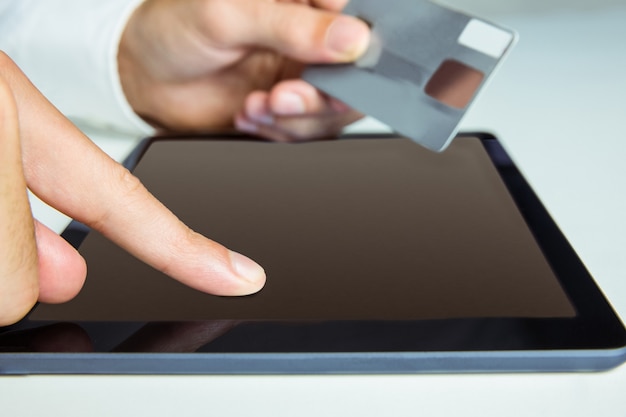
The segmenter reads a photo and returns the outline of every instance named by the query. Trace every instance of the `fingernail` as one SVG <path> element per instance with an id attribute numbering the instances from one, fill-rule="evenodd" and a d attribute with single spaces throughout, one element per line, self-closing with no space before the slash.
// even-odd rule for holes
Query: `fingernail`
<path id="1" fill-rule="evenodd" d="M 240 118 L 239 118 L 235 121 L 235 125 L 238 130 L 245 132 L 251 133 L 255 133 L 259 130 L 258 129 L 257 125 L 247 120 Z"/>
<path id="2" fill-rule="evenodd" d="M 362 21 L 351 16 L 339 15 L 330 26 L 326 35 L 326 46 L 339 55 L 339 58 L 347 61 L 356 59 L 366 51 L 369 42 L 370 34 L 368 26 Z"/>
<path id="3" fill-rule="evenodd" d="M 247 108 L 245 113 L 248 120 L 265 125 L 270 125 L 274 124 L 274 119 L 271 113 L 270 113 L 268 100 L 258 98 L 255 100 L 250 100 L 247 104 Z"/>
<path id="4" fill-rule="evenodd" d="M 268 114 L 248 114 L 248 117 L 255 122 L 265 125 L 273 125 L 274 123 L 274 118 L 272 115 Z"/>
<path id="5" fill-rule="evenodd" d="M 299 95 L 295 93 L 291 92 L 281 92 L 277 97 L 272 109 L 275 113 L 283 115 L 300 115 L 306 113 L 306 107 L 303 98 Z"/>
<path id="6" fill-rule="evenodd" d="M 251 259 L 237 252 L 231 251 L 230 253 L 231 263 L 235 271 L 239 277 L 249 282 L 256 284 L 264 280 L 265 272 L 263 268 Z"/>

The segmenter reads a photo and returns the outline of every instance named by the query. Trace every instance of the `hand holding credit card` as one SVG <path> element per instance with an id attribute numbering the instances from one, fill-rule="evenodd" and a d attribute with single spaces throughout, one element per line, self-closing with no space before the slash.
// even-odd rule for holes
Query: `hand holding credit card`
<path id="1" fill-rule="evenodd" d="M 303 78 L 322 91 L 344 102 L 354 108 L 387 124 L 398 133 L 434 151 L 443 151 L 457 134 L 458 126 L 469 107 L 516 40 L 516 33 L 485 21 L 439 5 L 427 0 L 351 0 L 344 12 L 362 19 L 369 23 L 372 29 L 372 40 L 366 54 L 354 64 L 338 65 L 312 65 L 304 71 Z"/>

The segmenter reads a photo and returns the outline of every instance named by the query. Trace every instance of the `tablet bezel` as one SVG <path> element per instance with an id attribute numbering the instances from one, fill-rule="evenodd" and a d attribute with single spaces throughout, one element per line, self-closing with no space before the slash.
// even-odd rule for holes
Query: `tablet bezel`
<path id="1" fill-rule="evenodd" d="M 626 332 L 621 322 L 566 239 L 497 139 L 487 133 L 465 133 L 457 138 L 479 138 L 577 313 L 574 318 L 495 318 L 401 321 L 366 321 L 312 322 L 266 321 L 248 322 L 229 332 L 229 343 L 213 343 L 201 352 L 189 353 L 110 353 L 96 344 L 97 353 L 0 353 L 0 373 L 262 373 L 383 373 L 462 372 L 559 371 L 594 371 L 612 368 L 626 361 Z M 94 323 L 76 322 L 96 339 L 99 332 L 113 334 L 121 328 L 127 328 L 129 323 Z M 1 330 L 0 334 L 16 334 L 51 324 L 27 320 Z M 151 144 L 172 137 L 159 137 L 148 140 L 127 159 L 126 166 L 133 169 Z M 74 223 L 62 235 L 76 246 L 86 236 L 86 229 Z M 472 328 L 482 328 L 482 337 L 466 339 L 460 347 L 458 338 L 448 338 L 444 335 Z M 187 139 L 208 140 L 214 139 L 251 140 L 248 136 L 220 134 L 203 138 L 191 137 Z M 396 135 L 348 135 L 343 138 L 387 138 L 392 141 Z M 236 338 L 240 335 L 248 342 L 237 345 Z M 130 326 L 140 327 L 145 323 L 135 323 Z M 420 335 L 412 338 L 405 335 Z"/>

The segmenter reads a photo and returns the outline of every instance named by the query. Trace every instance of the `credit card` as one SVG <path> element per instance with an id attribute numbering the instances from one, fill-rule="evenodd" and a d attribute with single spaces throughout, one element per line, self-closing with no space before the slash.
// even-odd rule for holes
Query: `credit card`
<path id="1" fill-rule="evenodd" d="M 351 0 L 343 12 L 362 19 L 372 27 L 372 40 L 364 56 L 353 64 L 327 65 L 311 65 L 305 69 L 302 78 L 327 94 L 388 125 L 398 133 L 434 151 L 443 151 L 455 136 L 463 116 L 515 42 L 515 32 L 473 16 L 424 0 Z"/>

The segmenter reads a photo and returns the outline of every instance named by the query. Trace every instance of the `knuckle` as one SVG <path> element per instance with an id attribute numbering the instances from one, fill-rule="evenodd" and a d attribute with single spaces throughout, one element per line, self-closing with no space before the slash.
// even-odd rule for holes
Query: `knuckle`
<path id="1" fill-rule="evenodd" d="M 201 29 L 211 41 L 221 45 L 228 46 L 233 42 L 234 32 L 236 26 L 233 22 L 241 21 L 240 10 L 243 6 L 236 7 L 235 2 L 222 0 L 205 1 L 199 14 L 202 16 L 201 23 Z"/>
<path id="2" fill-rule="evenodd" d="M 116 183 L 120 189 L 121 194 L 124 196 L 130 196 L 134 195 L 137 191 L 143 189 L 143 185 L 140 180 L 127 169 L 122 167 L 120 167 L 117 174 L 117 179 Z"/>
<path id="3" fill-rule="evenodd" d="M 126 210 L 131 206 L 135 196 L 142 195 L 145 189 L 141 181 L 128 170 L 120 165 L 116 165 L 114 171 L 110 176 L 111 184 L 109 192 L 105 193 L 105 196 L 114 196 L 114 198 L 109 198 L 105 203 L 95 207 L 94 216 L 87 222 L 95 229 L 104 232 L 108 226 L 110 218 L 114 215 Z"/>
<path id="4" fill-rule="evenodd" d="M 194 231 L 180 223 L 182 227 L 174 233 L 169 234 L 167 240 L 168 248 L 167 255 L 158 260 L 155 266 L 161 272 L 171 277 L 175 276 L 176 266 L 185 261 L 189 256 L 189 248 L 194 246 L 190 243 L 194 241 L 196 233 Z"/>

